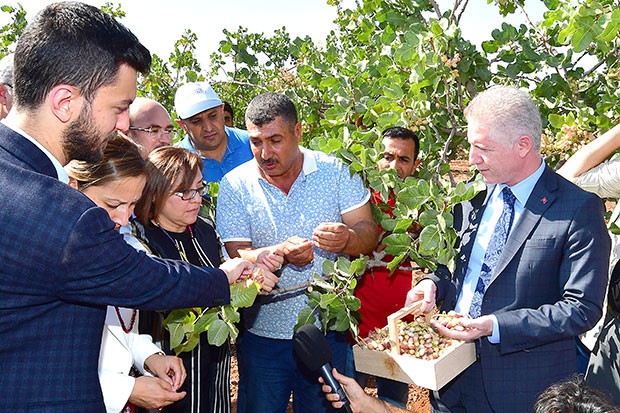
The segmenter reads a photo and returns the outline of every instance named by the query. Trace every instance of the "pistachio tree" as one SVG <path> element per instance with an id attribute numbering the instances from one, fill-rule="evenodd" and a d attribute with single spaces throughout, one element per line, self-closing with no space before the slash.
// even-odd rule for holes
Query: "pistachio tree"
<path id="1" fill-rule="evenodd" d="M 303 145 L 337 156 L 350 165 L 351 173 L 359 173 L 371 189 L 386 199 L 391 193 L 397 201 L 391 216 L 381 204 L 374 208 L 374 216 L 384 229 L 382 241 L 395 258 L 390 268 L 405 260 L 428 272 L 440 264 L 454 267 L 456 235 L 452 227 L 452 206 L 471 197 L 481 188 L 479 183 L 467 185 L 455 181 L 450 172 L 450 161 L 466 158 L 467 145 L 463 109 L 476 94 L 496 83 L 527 88 L 543 114 L 543 155 L 553 168 L 581 146 L 618 122 L 620 68 L 618 62 L 620 11 L 619 0 L 527 0 L 528 5 L 535 1 L 545 9 L 541 19 L 528 16 L 525 0 L 487 0 L 487 6 L 503 16 L 520 15 L 522 23 L 516 25 L 500 17 L 486 38 L 474 44 L 461 30 L 473 4 L 466 0 L 356 0 L 352 7 L 340 0 L 325 0 L 338 11 L 331 31 L 324 40 L 290 36 L 285 26 L 271 34 L 253 33 L 244 28 L 223 31 L 219 48 L 212 53 L 209 67 L 200 67 L 195 56 L 196 35 L 187 30 L 167 58 L 155 56 L 151 73 L 140 80 L 139 93 L 155 98 L 172 111 L 173 92 L 182 82 L 206 79 L 212 83 L 222 99 L 231 102 L 237 113 L 242 115 L 248 102 L 259 93 L 274 91 L 287 94 L 297 105 L 304 128 Z M 365 258 L 351 257 L 352 261 L 340 260 L 306 285 L 310 307 L 300 315 L 300 323 L 313 321 L 309 314 L 318 315 L 325 330 L 355 329 L 357 301 L 352 294 Z M 388 126 L 409 127 L 420 135 L 422 164 L 414 177 L 401 182 L 392 172 L 379 172 L 374 165 L 381 154 L 380 134 Z M 9 51 L 27 21 L 23 9 L 2 6 L 13 22 L 0 29 L 1 55 Z M 121 9 L 108 4 L 106 11 L 122 17 Z M 408 230 L 414 222 L 422 228 L 417 234 Z M 237 116 L 237 126 L 243 127 L 242 116 Z M 213 187 L 212 200 L 216 199 L 217 185 Z"/>

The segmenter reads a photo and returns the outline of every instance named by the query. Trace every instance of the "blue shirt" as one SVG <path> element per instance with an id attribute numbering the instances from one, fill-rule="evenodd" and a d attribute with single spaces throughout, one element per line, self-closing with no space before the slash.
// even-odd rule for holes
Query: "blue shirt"
<path id="1" fill-rule="evenodd" d="M 207 183 L 220 181 L 224 175 L 236 167 L 253 158 L 251 150 L 247 131 L 235 128 L 224 127 L 228 138 L 227 149 L 221 163 L 214 159 L 206 158 L 201 156 L 203 163 L 203 178 Z M 198 153 L 192 144 L 189 136 L 187 134 L 176 146 L 187 149 L 194 153 Z"/>
<path id="2" fill-rule="evenodd" d="M 320 152 L 300 148 L 304 156 L 302 170 L 287 195 L 262 177 L 255 160 L 243 164 L 226 175 L 221 181 L 218 196 L 216 226 L 223 242 L 238 241 L 247 241 L 257 248 L 278 244 L 293 236 L 311 239 L 313 231 L 321 222 L 342 222 L 342 215 L 359 208 L 369 201 L 370 193 L 358 175 L 351 176 L 349 167 L 334 157 Z M 307 306 L 307 298 L 302 290 L 271 297 L 259 297 L 256 304 L 244 314 L 246 326 L 254 334 L 264 337 L 291 340 L 299 311 Z M 323 260 L 336 260 L 338 255 L 314 247 L 314 261 L 303 268 L 288 264 L 283 267 L 278 288 L 298 285 L 312 279 L 315 272 L 321 274 Z"/>

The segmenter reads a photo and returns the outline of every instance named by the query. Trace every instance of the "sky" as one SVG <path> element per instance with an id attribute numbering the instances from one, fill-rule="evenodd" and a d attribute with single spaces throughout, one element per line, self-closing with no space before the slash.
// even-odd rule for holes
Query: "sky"
<path id="1" fill-rule="evenodd" d="M 132 30 L 144 45 L 152 52 L 166 60 L 173 49 L 175 41 L 179 39 L 186 29 L 191 29 L 198 37 L 196 56 L 204 69 L 208 66 L 210 54 L 217 50 L 220 41 L 224 39 L 223 28 L 234 32 L 240 26 L 247 28 L 251 32 L 260 32 L 270 35 L 275 30 L 284 26 L 292 37 L 310 35 L 314 41 L 320 43 L 334 26 L 333 21 L 336 17 L 336 8 L 327 4 L 326 0 L 147 0 L 109 0 L 114 4 L 120 4 L 127 15 L 120 21 Z M 465 37 L 476 44 L 490 37 L 491 30 L 500 26 L 501 19 L 494 6 L 487 4 L 487 0 L 470 0 L 461 26 Z M 1 4 L 9 4 L 15 6 L 20 3 L 27 12 L 27 19 L 31 20 L 37 12 L 52 2 L 47 0 L 1 0 Z M 529 17 L 536 20 L 541 18 L 543 8 L 541 0 L 526 1 Z M 98 7 L 104 4 L 106 0 L 81 0 Z M 516 15 L 507 20 L 514 24 L 523 21 L 522 15 Z M 444 10 L 454 2 L 450 0 L 438 0 Z M 355 0 L 344 0 L 343 5 L 351 7 L 355 4 Z M 0 24 L 6 24 L 8 20 L 3 12 L 0 16 Z"/>

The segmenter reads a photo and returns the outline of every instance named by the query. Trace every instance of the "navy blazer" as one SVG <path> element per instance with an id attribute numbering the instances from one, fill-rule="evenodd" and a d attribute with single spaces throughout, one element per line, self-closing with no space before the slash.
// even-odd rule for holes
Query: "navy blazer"
<path id="1" fill-rule="evenodd" d="M 603 216 L 603 204 L 597 196 L 582 190 L 547 167 L 531 193 L 519 222 L 513 227 L 483 299 L 481 314 L 494 314 L 497 318 L 501 337 L 499 344 L 491 344 L 485 336 L 478 341 L 484 388 L 494 411 L 505 413 L 530 412 L 535 399 L 550 384 L 567 378 L 576 371 L 576 356 L 575 337 L 593 327 L 602 314 L 602 304 L 607 284 L 610 242 Z M 469 202 L 461 204 L 455 209 L 455 226 L 459 235 L 459 251 L 455 273 L 451 275 L 444 266 L 430 276 L 438 285 L 437 302 L 443 300 L 443 310 L 453 309 L 461 289 L 479 224 L 493 186 L 489 187 Z"/>
<path id="2" fill-rule="evenodd" d="M 84 195 L 58 180 L 52 162 L 33 143 L 4 125 L 0 125 L 0 294 L 0 412 L 105 412 L 97 371 L 98 357 L 107 304 L 149 310 L 221 305 L 230 302 L 230 292 L 226 274 L 218 269 L 194 267 L 183 262 L 152 258 L 126 244 L 105 210 L 99 208 Z"/>

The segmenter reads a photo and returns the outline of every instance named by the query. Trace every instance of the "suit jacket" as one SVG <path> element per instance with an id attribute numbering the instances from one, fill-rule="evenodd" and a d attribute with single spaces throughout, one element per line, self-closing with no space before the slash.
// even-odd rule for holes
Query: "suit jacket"
<path id="1" fill-rule="evenodd" d="M 161 351 L 152 341 L 151 336 L 138 334 L 138 315 L 137 315 L 132 329 L 129 333 L 125 333 L 120 324 L 114 306 L 108 306 L 101 345 L 99 364 L 99 378 L 103 393 L 107 413 L 120 413 L 128 400 L 135 384 L 135 378 L 129 375 L 132 366 L 136 367 L 143 375 L 150 375 L 144 368 L 144 363 L 147 358 Z M 125 324 L 128 328 L 132 315 L 132 310 L 119 308 Z"/>
<path id="2" fill-rule="evenodd" d="M 537 395 L 552 383 L 566 378 L 576 371 L 575 337 L 592 327 L 601 316 L 603 299 L 606 288 L 610 243 L 603 217 L 603 204 L 597 196 L 581 190 L 547 167 L 529 197 L 519 222 L 513 227 L 483 299 L 482 314 L 495 314 L 499 324 L 500 344 L 491 344 L 485 336 L 479 340 L 480 361 L 483 375 L 483 386 L 491 404 L 497 412 L 529 412 Z M 491 186 L 469 202 L 461 204 L 455 209 L 455 226 L 459 235 L 459 252 L 455 274 L 450 274 L 444 266 L 430 276 L 438 286 L 437 299 L 443 301 L 443 310 L 453 309 L 461 289 L 480 220 L 493 187 Z"/>
<path id="3" fill-rule="evenodd" d="M 149 257 L 126 244 L 106 212 L 82 194 L 56 179 L 56 172 L 50 160 L 34 144 L 0 123 L 0 219 L 2 223 L 0 241 L 0 372 L 0 412 L 105 412 L 97 372 L 99 351 L 107 305 L 149 310 L 221 305 L 229 302 L 230 292 L 226 276 L 220 269 L 194 267 L 186 263 Z"/>

